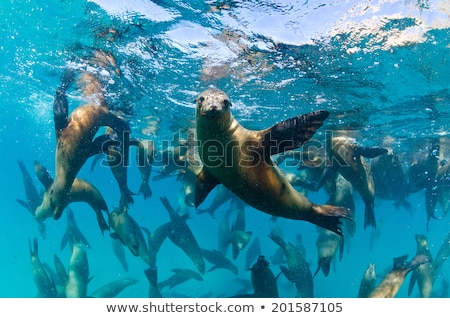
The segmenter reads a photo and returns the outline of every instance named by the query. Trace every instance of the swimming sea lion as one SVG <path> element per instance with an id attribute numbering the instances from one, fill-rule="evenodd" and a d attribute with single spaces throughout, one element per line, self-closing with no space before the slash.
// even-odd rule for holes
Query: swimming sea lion
<path id="1" fill-rule="evenodd" d="M 441 246 L 438 251 L 434 260 L 433 266 L 436 273 L 450 256 L 450 232 L 449 232 L 446 237 L 445 237 Z"/>
<path id="2" fill-rule="evenodd" d="M 154 157 L 155 149 L 153 141 L 139 139 L 141 140 L 136 140 L 138 149 L 136 153 L 136 159 L 137 163 L 141 176 L 141 184 L 138 193 L 141 193 L 145 199 L 146 199 L 152 196 L 152 191 L 148 183 L 150 178 Z"/>
<path id="3" fill-rule="evenodd" d="M 251 280 L 254 290 L 253 297 L 258 298 L 278 298 L 279 296 L 277 282 L 278 277 L 281 273 L 275 276 L 269 266 L 269 262 L 265 258 L 264 256 L 259 256 L 258 261 L 250 268 L 251 274 Z"/>
<path id="4" fill-rule="evenodd" d="M 147 245 L 143 235 L 142 230 L 138 223 L 130 216 L 126 208 L 117 209 L 111 212 L 110 225 L 114 232 L 110 234 L 111 238 L 120 240 L 121 243 L 129 249 L 131 253 L 135 256 L 141 257 L 149 265 L 149 255 Z"/>
<path id="5" fill-rule="evenodd" d="M 17 202 L 28 210 L 36 221 L 37 221 L 38 225 L 39 232 L 42 238 L 45 238 L 45 225 L 44 220 L 39 220 L 35 218 L 35 212 L 37 207 L 41 204 L 42 200 L 42 195 L 39 194 L 28 171 L 25 166 L 23 162 L 19 160 L 18 164 L 22 174 L 23 183 L 25 188 L 25 192 L 26 200 L 16 199 Z"/>
<path id="6" fill-rule="evenodd" d="M 171 241 L 185 252 L 185 253 L 192 261 L 201 274 L 205 274 L 205 262 L 203 258 L 202 253 L 197 241 L 188 225 L 186 223 L 187 214 L 180 216 L 172 207 L 166 197 L 161 197 L 161 202 L 168 212 L 171 220 L 171 227 L 168 236 Z"/>
<path id="7" fill-rule="evenodd" d="M 53 298 L 57 296 L 57 292 L 56 288 L 55 283 L 51 278 L 48 273 L 45 269 L 39 258 L 38 251 L 38 240 L 35 238 L 33 241 L 33 247 L 31 246 L 31 242 L 29 242 L 29 250 L 30 252 L 33 277 L 35 284 L 38 290 L 38 297 Z"/>
<path id="8" fill-rule="evenodd" d="M 70 246 L 75 243 L 79 243 L 83 245 L 88 248 L 90 248 L 90 244 L 80 230 L 77 224 L 76 224 L 73 212 L 70 208 L 68 208 L 67 215 L 67 221 L 66 230 L 61 241 L 60 246 L 60 250 L 63 250 L 67 243 L 70 243 Z"/>
<path id="9" fill-rule="evenodd" d="M 330 165 L 324 172 L 322 179 L 319 183 L 318 188 L 331 176 L 339 173 L 348 181 L 352 184 L 354 188 L 361 196 L 365 204 L 364 229 L 368 226 L 376 227 L 376 222 L 374 208 L 375 189 L 373 180 L 369 166 L 363 157 L 372 158 L 388 153 L 386 149 L 378 147 L 363 147 L 358 145 L 350 138 L 343 136 L 331 138 L 327 143 L 326 148 L 327 155 L 330 161 Z"/>
<path id="10" fill-rule="evenodd" d="M 128 264 L 124 246 L 121 242 L 120 240 L 115 239 L 111 238 L 111 244 L 113 251 L 114 254 L 119 261 L 123 269 L 127 272 L 128 272 Z"/>
<path id="11" fill-rule="evenodd" d="M 100 287 L 91 294 L 90 297 L 95 298 L 111 298 L 115 297 L 126 288 L 139 282 L 137 280 L 133 278 L 123 278 L 118 280 L 117 280 Z"/>
<path id="12" fill-rule="evenodd" d="M 161 225 L 152 233 L 148 228 L 142 227 L 142 229 L 147 235 L 147 240 L 149 259 L 149 265 L 152 267 L 156 267 L 156 256 L 162 244 L 168 236 L 172 228 L 171 222 L 168 222 Z"/>
<path id="13" fill-rule="evenodd" d="M 148 297 L 151 298 L 162 298 L 162 296 L 158 286 L 157 279 L 157 268 L 149 268 L 144 271 L 146 277 L 149 282 L 149 288 Z"/>
<path id="14" fill-rule="evenodd" d="M 83 245 L 77 243 L 72 245 L 72 253 L 69 264 L 67 274 L 67 278 L 65 290 L 66 297 L 71 298 L 82 298 L 87 297 L 87 286 L 91 278 L 89 276 L 89 268 L 87 256 L 85 251 Z"/>
<path id="15" fill-rule="evenodd" d="M 373 178 L 375 190 L 375 195 L 380 198 L 386 200 L 394 200 L 396 208 L 402 206 L 411 212 L 412 206 L 406 199 L 408 195 L 408 188 L 406 175 L 404 171 L 403 166 L 398 155 L 391 152 L 372 159 L 370 165 L 370 170 Z"/>
<path id="16" fill-rule="evenodd" d="M 71 202 L 85 202 L 89 204 L 96 214 L 97 221 L 102 232 L 109 229 L 109 227 L 103 216 L 102 212 L 105 211 L 108 215 L 108 208 L 104 199 L 99 190 L 88 181 L 80 178 L 75 178 L 71 184 L 70 191 L 65 196 L 64 201 L 61 201 L 58 207 L 62 212 Z M 51 217 L 54 206 L 52 202 L 51 190 L 48 190 L 53 186 L 54 182 L 47 169 L 42 164 L 37 161 L 36 160 L 34 166 L 37 177 L 43 185 L 46 191 L 43 198 L 42 203 L 36 211 L 36 218 L 43 219 Z"/>
<path id="17" fill-rule="evenodd" d="M 402 285 L 407 274 L 419 266 L 428 262 L 429 260 L 425 255 L 419 254 L 414 257 L 407 265 L 406 261 L 408 254 L 394 259 L 394 265 L 392 270 L 386 274 L 380 282 L 368 296 L 368 298 L 392 298 L 395 296 Z"/>
<path id="18" fill-rule="evenodd" d="M 221 253 L 217 250 L 213 250 L 201 249 L 203 257 L 209 262 L 213 264 L 213 268 L 212 266 L 207 272 L 212 272 L 210 271 L 216 270 L 220 268 L 226 269 L 230 271 L 236 275 L 238 275 L 238 270 L 237 266 Z"/>
<path id="19" fill-rule="evenodd" d="M 362 279 L 361 280 L 360 286 L 357 298 L 367 298 L 370 293 L 375 289 L 376 283 L 376 278 L 377 280 L 375 269 L 375 264 L 371 263 L 370 263 L 364 274 Z"/>
<path id="20" fill-rule="evenodd" d="M 126 122 L 113 114 L 108 109 L 104 104 L 100 105 L 89 104 L 76 108 L 69 116 L 68 111 L 68 103 L 65 88 L 62 87 L 57 89 L 54 101 L 54 120 L 57 143 L 56 149 L 55 168 L 56 172 L 55 179 L 50 186 L 46 187 L 43 203 L 36 209 L 36 216 L 39 218 L 45 218 L 51 216 L 56 220 L 60 217 L 69 200 L 68 195 L 71 192 L 72 184 L 81 168 L 89 157 L 99 153 L 106 148 L 105 142 L 110 140 L 109 136 L 103 135 L 96 137 L 97 132 L 101 126 L 109 126 L 123 139 L 119 146 L 123 155 L 120 164 L 126 166 L 128 163 L 128 149 L 130 128 Z M 63 84 L 64 87 L 69 84 Z"/>
<path id="21" fill-rule="evenodd" d="M 328 115 L 327 111 L 318 111 L 295 117 L 276 124 L 270 128 L 259 131 L 249 130 L 241 126 L 237 120 L 233 118 L 230 110 L 231 104 L 229 97 L 222 91 L 215 89 L 208 89 L 200 94 L 196 101 L 196 122 L 197 136 L 199 143 L 199 154 L 204 167 L 197 177 L 195 192 L 195 207 L 198 207 L 217 184 L 221 183 L 249 205 L 263 212 L 276 216 L 299 220 L 305 220 L 340 234 L 341 230 L 339 226 L 341 218 L 346 216 L 348 212 L 344 208 L 326 205 L 317 205 L 295 190 L 269 156 L 299 147 L 310 138 L 321 125 Z"/>
<path id="22" fill-rule="evenodd" d="M 433 259 L 430 251 L 428 247 L 428 242 L 427 237 L 421 234 L 418 234 L 415 236 L 417 244 L 417 255 L 422 254 L 426 256 L 430 261 L 419 266 L 413 270 L 410 278 L 410 282 L 408 290 L 408 295 L 409 297 L 417 281 L 418 290 L 422 298 L 427 298 L 431 297 L 433 287 L 433 283 L 435 278 L 434 274 Z"/>
<path id="23" fill-rule="evenodd" d="M 338 250 L 340 250 L 339 259 L 340 260 L 342 259 L 343 251 L 343 241 L 341 237 L 335 233 L 331 231 L 324 229 L 320 227 L 317 227 L 318 235 L 316 242 L 318 253 L 318 265 L 313 277 L 315 277 L 321 268 L 322 271 L 326 278 L 329 274 L 331 262 Z"/>
<path id="24" fill-rule="evenodd" d="M 194 279 L 198 281 L 203 281 L 203 277 L 198 273 L 194 271 L 189 269 L 185 269 L 176 268 L 171 270 L 174 274 L 167 279 L 159 283 L 158 284 L 158 288 L 161 289 L 167 286 L 169 286 L 170 289 L 178 285 L 187 281 L 187 280 Z"/>
<path id="25" fill-rule="evenodd" d="M 294 246 L 290 243 L 285 242 L 280 236 L 272 232 L 269 234 L 269 238 L 277 244 L 283 251 L 287 261 L 288 269 L 281 265 L 280 267 L 283 273 L 289 281 L 296 285 L 297 293 L 296 297 L 307 298 L 313 298 L 314 296 L 313 276 L 312 276 L 309 265 L 304 256 L 300 251 L 300 249 Z"/>

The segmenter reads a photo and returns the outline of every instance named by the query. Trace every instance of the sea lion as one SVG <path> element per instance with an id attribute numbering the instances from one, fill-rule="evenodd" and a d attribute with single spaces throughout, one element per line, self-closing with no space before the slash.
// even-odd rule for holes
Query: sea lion
<path id="1" fill-rule="evenodd" d="M 28 210 L 35 220 L 37 221 L 38 225 L 39 232 L 42 238 L 45 239 L 45 224 L 44 220 L 40 220 L 35 218 L 35 212 L 37 207 L 41 204 L 42 200 L 42 195 L 39 194 L 29 173 L 25 166 L 25 165 L 22 161 L 18 160 L 18 164 L 22 174 L 23 184 L 24 184 L 26 200 L 16 199 L 19 204 Z"/>
<path id="2" fill-rule="evenodd" d="M 83 245 L 77 243 L 72 245 L 72 253 L 69 264 L 67 274 L 67 279 L 66 283 L 65 290 L 66 297 L 71 298 L 82 298 L 87 297 L 87 286 L 91 278 L 89 276 L 89 268 L 87 256 Z"/>
<path id="3" fill-rule="evenodd" d="M 331 262 L 338 250 L 340 250 L 339 259 L 340 260 L 342 259 L 343 251 L 343 241 L 341 237 L 335 233 L 331 231 L 324 229 L 320 227 L 317 227 L 318 235 L 316 242 L 317 249 L 318 253 L 318 265 L 314 274 L 314 278 L 321 269 L 325 277 L 329 276 Z"/>
<path id="4" fill-rule="evenodd" d="M 395 296 L 402 285 L 407 274 L 419 266 L 428 262 L 429 260 L 425 255 L 419 254 L 414 257 L 407 265 L 406 260 L 409 255 L 404 255 L 400 257 L 394 258 L 394 262 L 393 269 L 386 274 L 380 282 L 373 290 L 368 296 L 368 298 L 392 298 Z"/>
<path id="5" fill-rule="evenodd" d="M 137 280 L 133 278 L 123 278 L 118 280 L 117 280 L 100 287 L 92 293 L 91 293 L 90 297 L 95 298 L 111 298 L 115 297 L 126 288 L 139 282 Z"/>
<path id="6" fill-rule="evenodd" d="M 201 249 L 203 257 L 209 262 L 213 264 L 213 266 L 206 272 L 210 272 L 221 268 L 226 269 L 230 271 L 236 275 L 238 275 L 238 270 L 237 266 L 221 253 L 217 250 L 213 250 Z"/>
<path id="7" fill-rule="evenodd" d="M 228 96 L 222 91 L 215 89 L 208 89 L 200 94 L 196 101 L 196 122 L 197 136 L 199 143 L 199 155 L 204 167 L 197 177 L 195 192 L 195 207 L 198 207 L 217 184 L 221 183 L 249 205 L 261 211 L 272 215 L 291 219 L 307 221 L 335 232 L 341 235 L 340 219 L 346 216 L 349 211 L 340 207 L 314 204 L 307 198 L 295 190 L 270 157 L 275 154 L 299 147 L 310 138 L 321 125 L 328 115 L 327 111 L 317 111 L 295 117 L 276 124 L 270 128 L 258 131 L 246 129 L 233 117 L 230 110 L 231 102 Z"/>
<path id="8" fill-rule="evenodd" d="M 237 212 L 236 218 L 231 227 L 231 230 L 227 242 L 231 245 L 232 249 L 232 254 L 233 260 L 236 260 L 241 250 L 245 248 L 249 242 L 253 231 L 245 231 L 245 209 L 244 205 L 239 202 Z"/>
<path id="9" fill-rule="evenodd" d="M 361 196 L 365 204 L 364 229 L 368 226 L 376 227 L 376 222 L 374 209 L 375 189 L 373 179 L 370 173 L 370 167 L 363 157 L 372 158 L 388 153 L 386 149 L 378 147 L 363 147 L 355 143 L 353 139 L 343 136 L 338 137 L 333 137 L 327 141 L 326 148 L 326 152 L 329 159 L 329 165 L 326 169 L 318 186 L 319 189 L 330 176 L 334 179 L 335 173 L 340 173 L 345 179 L 351 183 L 354 188 Z"/>
<path id="10" fill-rule="evenodd" d="M 168 222 L 161 225 L 152 233 L 148 228 L 142 227 L 142 229 L 147 235 L 147 240 L 149 259 L 149 265 L 152 267 L 156 267 L 156 256 L 162 244 L 168 236 L 172 228 L 171 222 Z"/>
<path id="11" fill-rule="evenodd" d="M 171 220 L 171 227 L 168 236 L 171 241 L 177 246 L 182 249 L 185 253 L 192 261 L 201 274 L 205 274 L 205 262 L 203 258 L 202 253 L 197 241 L 188 225 L 186 223 L 186 219 L 188 216 L 188 214 L 181 216 L 173 209 L 166 197 L 161 197 L 161 202 L 168 212 Z"/>
<path id="12" fill-rule="evenodd" d="M 111 245 L 115 256 L 119 261 L 123 269 L 127 272 L 128 272 L 128 264 L 124 246 L 121 242 L 120 240 L 115 239 L 111 238 Z"/>
<path id="13" fill-rule="evenodd" d="M 367 298 L 370 293 L 375 289 L 377 277 L 376 276 L 375 265 L 376 264 L 370 263 L 365 272 L 361 280 L 360 286 L 357 298 Z"/>
<path id="14" fill-rule="evenodd" d="M 254 290 L 253 294 L 241 295 L 234 296 L 240 298 L 244 297 L 255 298 L 278 298 L 279 296 L 277 282 L 278 277 L 281 273 L 275 276 L 270 268 L 269 262 L 262 255 L 258 257 L 257 262 L 249 269 L 251 272 L 251 282 Z"/>
<path id="15" fill-rule="evenodd" d="M 58 209 L 64 210 L 71 202 L 85 202 L 89 204 L 96 214 L 97 221 L 102 232 L 109 230 L 108 224 L 104 218 L 102 212 L 105 211 L 108 215 L 108 208 L 104 199 L 99 190 L 88 181 L 80 178 L 75 178 L 71 184 L 70 191 L 65 196 L 64 201 L 60 201 Z M 50 189 L 54 183 L 54 182 L 47 169 L 42 164 L 35 160 L 34 165 L 35 171 L 38 178 L 45 188 L 45 192 L 42 203 L 36 211 L 36 218 L 43 219 L 50 217 L 54 207 L 51 195 L 52 191 Z"/>
<path id="16" fill-rule="evenodd" d="M 142 230 L 138 223 L 129 215 L 128 210 L 124 208 L 122 209 L 117 209 L 111 212 L 110 221 L 110 225 L 114 232 L 110 234 L 111 238 L 120 240 L 121 243 L 128 248 L 133 255 L 140 257 L 148 264 L 150 263 L 149 259 L 149 255 L 147 245 L 143 235 Z"/>
<path id="17" fill-rule="evenodd" d="M 149 288 L 148 297 L 151 298 L 162 298 L 162 297 L 157 281 L 157 268 L 149 268 L 144 271 L 146 277 L 149 282 Z"/>
<path id="18" fill-rule="evenodd" d="M 149 181 L 152 169 L 153 160 L 154 160 L 155 149 L 153 141 L 140 139 L 136 139 L 137 143 L 136 161 L 141 175 L 141 182 L 138 193 L 142 194 L 145 199 L 152 197 L 152 191 L 149 185 Z"/>
<path id="19" fill-rule="evenodd" d="M 375 190 L 375 196 L 385 200 L 394 200 L 396 208 L 402 206 L 411 212 L 412 208 L 410 203 L 407 201 L 408 191 L 407 178 L 402 164 L 398 155 L 391 151 L 386 154 L 373 158 L 370 163 L 370 170 L 373 178 Z"/>
<path id="20" fill-rule="evenodd" d="M 106 135 L 95 137 L 100 127 L 105 126 L 110 126 L 122 139 L 119 146 L 123 155 L 120 164 L 126 166 L 128 163 L 129 125 L 123 120 L 111 113 L 104 104 L 100 105 L 89 104 L 78 107 L 68 116 L 68 104 L 65 87 L 69 85 L 64 82 L 69 80 L 63 80 L 63 85 L 56 91 L 53 108 L 54 112 L 54 121 L 57 144 L 56 149 L 55 168 L 56 172 L 55 179 L 50 186 L 47 186 L 44 195 L 43 203 L 36 209 L 36 217 L 41 218 L 46 218 L 52 216 L 55 220 L 60 217 L 69 200 L 68 196 L 71 191 L 73 182 L 81 168 L 89 157 L 105 150 L 108 145 L 107 141 L 110 141 L 110 137 Z"/>
<path id="21" fill-rule="evenodd" d="M 121 137 L 116 133 L 109 127 L 107 127 L 106 134 L 109 138 L 111 142 L 106 151 L 107 155 L 107 162 L 116 181 L 120 191 L 119 210 L 128 209 L 134 202 L 132 195 L 136 194 L 130 190 L 128 186 L 128 166 L 123 165 L 122 163 L 124 151 L 129 151 L 124 149 L 119 141 Z"/>
<path id="22" fill-rule="evenodd" d="M 245 263 L 245 268 L 250 268 L 255 261 L 260 254 L 261 256 L 261 246 L 260 242 L 259 237 L 255 237 L 252 241 L 247 249 Z"/>
<path id="23" fill-rule="evenodd" d="M 170 289 L 174 287 L 191 279 L 194 279 L 198 281 L 203 281 L 203 277 L 198 273 L 192 270 L 188 269 L 173 268 L 172 271 L 174 274 L 167 279 L 159 283 L 158 284 L 158 288 L 161 289 L 167 286 L 169 286 Z"/>
<path id="24" fill-rule="evenodd" d="M 435 278 L 434 274 L 433 259 L 430 251 L 428 247 L 428 242 L 427 237 L 421 234 L 418 234 L 415 236 L 417 245 L 417 255 L 422 254 L 426 256 L 430 261 L 419 266 L 413 270 L 410 278 L 410 282 L 408 290 L 408 295 L 409 297 L 417 281 L 418 290 L 422 298 L 427 298 L 431 297 L 433 287 L 433 283 Z"/>
<path id="25" fill-rule="evenodd" d="M 68 207 L 66 215 L 67 215 L 67 221 L 66 230 L 61 241 L 60 246 L 60 250 L 63 250 L 67 243 L 70 243 L 71 247 L 74 243 L 79 243 L 83 245 L 87 248 L 90 248 L 90 244 L 80 230 L 77 224 L 76 224 L 73 211 L 69 208 Z"/>
<path id="26" fill-rule="evenodd" d="M 429 180 L 425 188 L 426 211 L 427 213 L 427 231 L 430 219 L 441 219 L 445 217 L 450 210 L 450 161 L 444 164 L 439 166 L 435 175 L 433 179 Z M 436 211 L 436 206 L 439 202 L 442 208 L 443 215 L 438 217 L 435 213 Z"/>
<path id="27" fill-rule="evenodd" d="M 433 266 L 436 273 L 450 256 L 450 231 L 444 239 L 443 242 L 436 255 Z"/>
<path id="28" fill-rule="evenodd" d="M 29 240 L 29 250 L 30 252 L 33 277 L 35 284 L 38 290 L 38 296 L 46 298 L 53 298 L 57 296 L 57 292 L 55 284 L 51 277 L 45 269 L 39 258 L 38 251 L 38 240 L 35 238 L 33 241 L 33 248 Z"/>
<path id="29" fill-rule="evenodd" d="M 288 280 L 296 286 L 297 292 L 296 297 L 307 298 L 314 298 L 314 292 L 313 277 L 308 263 L 305 259 L 299 248 L 295 247 L 290 243 L 285 242 L 280 236 L 272 232 L 271 232 L 268 237 L 282 249 L 286 258 L 288 267 L 280 266 L 281 270 Z"/>

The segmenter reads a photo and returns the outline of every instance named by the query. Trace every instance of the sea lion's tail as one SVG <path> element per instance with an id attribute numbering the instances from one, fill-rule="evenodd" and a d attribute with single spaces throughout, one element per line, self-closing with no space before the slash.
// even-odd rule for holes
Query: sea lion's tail
<path id="1" fill-rule="evenodd" d="M 373 205 L 366 205 L 365 210 L 364 225 L 364 229 L 368 226 L 373 226 L 371 227 L 376 228 L 376 222 L 374 209 Z"/>

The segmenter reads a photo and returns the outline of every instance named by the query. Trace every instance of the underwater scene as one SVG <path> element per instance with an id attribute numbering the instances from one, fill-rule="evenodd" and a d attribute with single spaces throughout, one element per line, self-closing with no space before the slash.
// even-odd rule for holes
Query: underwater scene
<path id="1" fill-rule="evenodd" d="M 3 0 L 0 5 L 1 26 L 0 41 L 0 142 L 2 149 L 0 196 L 0 298 L 69 297 L 179 298 L 276 297 L 288 298 L 449 297 L 450 249 L 450 2 L 434 0 L 323 1 L 251 0 L 244 1 L 119 0 Z"/>

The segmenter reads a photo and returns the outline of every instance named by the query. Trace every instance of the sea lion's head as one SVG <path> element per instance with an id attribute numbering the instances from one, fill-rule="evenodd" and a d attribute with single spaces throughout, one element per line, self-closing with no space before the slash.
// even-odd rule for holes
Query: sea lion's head
<path id="1" fill-rule="evenodd" d="M 227 94 L 220 90 L 216 89 L 207 89 L 198 96 L 196 100 L 196 104 L 197 118 L 202 117 L 207 118 L 211 120 L 221 120 L 229 118 L 231 115 L 230 110 L 231 102 Z"/>
<path id="2" fill-rule="evenodd" d="M 43 196 L 43 200 L 40 206 L 36 209 L 35 214 L 36 219 L 44 219 L 52 217 L 56 220 L 60 217 L 63 211 L 68 205 L 68 195 L 67 191 L 59 189 L 57 184 L 53 183 L 45 192 Z"/>

